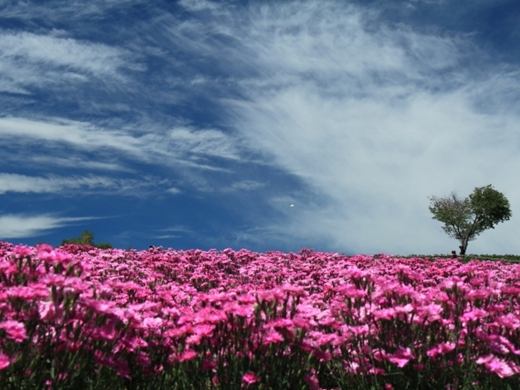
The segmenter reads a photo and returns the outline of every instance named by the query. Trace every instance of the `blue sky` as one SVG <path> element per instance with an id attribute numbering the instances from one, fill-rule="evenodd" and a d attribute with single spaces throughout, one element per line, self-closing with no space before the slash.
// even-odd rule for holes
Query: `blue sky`
<path id="1" fill-rule="evenodd" d="M 32 245 L 43 241 L 58 246 L 63 238 L 78 237 L 85 228 L 95 233 L 95 242 L 110 242 L 114 247 L 143 249 L 153 245 L 179 249 L 202 248 L 298 251 L 302 248 L 347 253 L 448 253 L 459 245 L 446 235 L 428 211 L 429 195 L 447 196 L 452 190 L 465 197 L 476 187 L 491 184 L 511 201 L 513 219 L 485 232 L 468 246 L 469 253 L 519 253 L 520 167 L 520 4 L 517 0 L 231 1 L 187 0 L 172 2 L 145 0 L 0 1 L 0 240 Z"/>

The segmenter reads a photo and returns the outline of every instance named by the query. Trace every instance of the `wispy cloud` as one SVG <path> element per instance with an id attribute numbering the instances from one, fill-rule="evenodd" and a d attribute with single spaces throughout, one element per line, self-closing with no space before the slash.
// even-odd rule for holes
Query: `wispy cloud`
<path id="1" fill-rule="evenodd" d="M 182 238 L 188 236 L 194 236 L 195 234 L 191 229 L 181 225 L 173 226 L 168 228 L 156 230 L 160 233 L 152 234 L 150 238 L 153 239 L 158 239 L 162 240 L 167 239 L 177 239 Z"/>
<path id="2" fill-rule="evenodd" d="M 146 3 L 146 0 L 93 0 L 86 2 L 79 0 L 72 0 L 65 2 L 58 0 L 50 0 L 44 3 L 20 2 L 6 2 L 0 5 L 0 16 L 10 18 L 21 20 L 33 21 L 45 20 L 48 24 L 53 23 L 62 23 L 74 17 L 74 21 L 92 18 L 101 18 L 108 12 L 112 10 L 125 10 L 141 3 Z"/>
<path id="3" fill-rule="evenodd" d="M 92 1 L 88 3 L 51 1 L 46 6 L 16 2 L 0 6 L 0 15 L 27 24 L 27 31 L 0 30 L 0 87 L 5 114 L 0 120 L 1 163 L 12 171 L 1 175 L 4 192 L 55 193 L 88 189 L 94 191 L 117 190 L 140 182 L 113 177 L 117 172 L 144 177 L 151 168 L 161 178 L 155 187 L 146 180 L 141 180 L 161 195 L 175 195 L 196 189 L 201 198 L 217 195 L 209 202 L 216 208 L 240 209 L 240 215 L 251 224 L 238 223 L 217 233 L 241 243 L 303 245 L 307 242 L 340 251 L 430 252 L 451 250 L 453 244 L 428 213 L 428 196 L 449 194 L 453 189 L 464 196 L 480 185 L 492 184 L 518 206 L 520 189 L 513 179 L 520 161 L 518 134 L 520 75 L 516 67 L 486 53 L 485 45 L 479 46 L 479 32 L 468 30 L 455 31 L 435 24 L 420 26 L 426 8 L 447 19 L 451 2 L 419 1 L 403 4 L 376 1 L 369 4 L 331 0 L 225 2 L 205 0 L 183 0 L 171 5 L 154 6 L 142 1 Z M 513 233 L 520 225 L 512 219 L 504 231 L 501 226 L 478 239 L 473 248 L 497 247 L 507 241 L 511 251 L 520 250 Z M 110 40 L 94 30 L 108 23 L 105 10 L 121 18 L 139 8 L 144 16 L 123 27 L 112 26 Z M 68 170 L 54 177 L 41 171 L 52 166 Z M 484 9 L 481 1 L 472 10 Z M 176 231 L 159 234 L 179 236 Z"/>
<path id="4" fill-rule="evenodd" d="M 23 156 L 24 160 L 32 162 L 41 166 L 50 166 L 80 169 L 86 170 L 113 171 L 122 171 L 131 172 L 134 170 L 116 163 L 88 160 L 79 156 L 59 157 L 39 155 Z"/>
<path id="5" fill-rule="evenodd" d="M 86 220 L 95 219 L 95 217 L 79 217 L 75 218 L 67 217 L 67 218 L 50 215 L 23 215 L 8 214 L 0 216 L 0 239 L 11 239 L 41 236 L 53 230 L 67 225 Z"/>
<path id="6" fill-rule="evenodd" d="M 29 93 L 27 88 L 42 87 L 49 84 L 64 83 L 84 83 L 94 78 L 104 77 L 105 81 L 109 78 L 119 82 L 125 81 L 120 69 L 143 70 L 142 66 L 133 61 L 131 53 L 127 50 L 99 43 L 83 42 L 71 38 L 61 37 L 59 32 L 44 35 L 25 32 L 18 33 L 0 32 L 0 56 L 2 60 L 0 64 L 0 86 L 9 92 L 16 92 Z"/>
<path id="7" fill-rule="evenodd" d="M 508 70 L 494 67 L 482 60 L 470 37 L 420 33 L 409 28 L 385 25 L 374 11 L 327 1 L 323 2 L 290 2 L 247 8 L 248 20 L 255 21 L 246 27 L 236 23 L 231 28 L 235 43 L 226 49 L 225 59 L 219 47 L 197 46 L 198 50 L 220 62 L 235 61 L 237 74 L 242 74 L 247 67 L 250 77 L 243 77 L 237 82 L 247 99 L 223 100 L 232 125 L 258 150 L 288 172 L 304 179 L 311 188 L 329 199 L 328 205 L 304 208 L 297 213 L 292 213 L 280 227 L 288 236 L 320 237 L 336 248 L 393 248 L 400 251 L 431 251 L 448 241 L 438 230 L 427 209 L 429 195 L 457 190 L 469 193 L 476 186 L 492 183 L 507 194 L 518 191 L 510 180 L 512 167 L 520 165 L 516 138 L 518 118 L 520 77 Z M 476 61 L 492 73 L 485 75 L 474 66 L 466 66 L 468 61 Z M 492 98 L 492 106 L 481 105 L 487 98 Z M 216 14 L 214 23 L 221 23 L 221 14 Z M 504 104 L 510 108 L 504 116 Z"/>
<path id="8" fill-rule="evenodd" d="M 265 186 L 265 185 L 266 184 L 251 180 L 244 180 L 237 182 L 233 183 L 231 187 L 236 190 L 244 190 L 246 191 L 257 190 Z"/>
<path id="9" fill-rule="evenodd" d="M 212 1 L 204 0 L 180 0 L 179 3 L 182 6 L 187 10 L 192 11 L 217 10 L 220 8 L 218 4 Z"/>
<path id="10" fill-rule="evenodd" d="M 165 191 L 171 194 L 176 195 L 182 192 L 181 190 L 175 187 L 172 187 L 170 188 Z"/>
<path id="11" fill-rule="evenodd" d="M 66 144 L 68 148 L 63 154 L 70 155 L 70 147 L 88 151 L 101 153 L 108 150 L 116 151 L 126 158 L 136 159 L 144 162 L 170 166 L 174 164 L 204 169 L 221 169 L 212 166 L 208 158 L 215 157 L 236 160 L 241 158 L 237 147 L 238 141 L 218 130 L 210 129 L 203 129 L 199 130 L 188 127 L 181 127 L 170 129 L 157 128 L 152 131 L 136 133 L 133 129 L 111 129 L 101 128 L 87 123 L 60 119 L 46 120 L 31 120 L 23 118 L 9 118 L 0 118 L 0 139 L 5 139 L 13 143 L 22 142 L 26 145 L 45 142 L 47 146 L 58 146 Z"/>
<path id="12" fill-rule="evenodd" d="M 139 190 L 158 186 L 157 179 L 144 177 L 140 180 L 128 179 L 118 179 L 102 176 L 94 176 L 94 175 L 75 177 L 61 177 L 53 175 L 46 177 L 39 177 L 4 173 L 0 173 L 0 195 L 11 192 L 16 193 L 53 193 L 65 195 L 70 193 L 74 190 L 80 190 L 83 195 L 95 190 L 116 195 L 140 195 Z"/>

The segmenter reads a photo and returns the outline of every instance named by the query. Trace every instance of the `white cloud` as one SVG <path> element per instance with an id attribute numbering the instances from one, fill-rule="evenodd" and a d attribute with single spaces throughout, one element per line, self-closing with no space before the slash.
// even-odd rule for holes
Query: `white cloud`
<path id="1" fill-rule="evenodd" d="M 42 35 L 25 32 L 20 33 L 0 32 L 0 89 L 9 92 L 27 93 L 25 86 L 36 86 L 41 87 L 49 83 L 84 83 L 94 77 L 103 77 L 106 82 L 125 81 L 120 69 L 142 70 L 141 66 L 136 63 L 129 51 L 99 43 L 83 42 L 70 38 L 55 36 L 57 34 Z"/>
<path id="2" fill-rule="evenodd" d="M 219 5 L 216 3 L 212 1 L 204 0 L 180 0 L 179 3 L 182 6 L 186 9 L 190 11 L 216 10 L 219 9 Z"/>
<path id="3" fill-rule="evenodd" d="M 56 23 L 63 23 L 63 20 L 72 20 L 76 23 L 85 19 L 94 19 L 106 16 L 107 12 L 113 11 L 115 9 L 122 9 L 146 2 L 145 0 L 91 0 L 87 2 L 80 0 L 72 0 L 64 2 L 60 0 L 55 1 L 48 1 L 44 3 L 38 3 L 22 1 L 11 2 L 11 4 L 3 4 L 0 13 L 2 17 L 29 21 L 33 23 L 37 20 L 44 20 L 47 24 Z"/>
<path id="4" fill-rule="evenodd" d="M 476 186 L 492 184 L 509 198 L 514 209 L 520 202 L 520 186 L 513 180 L 520 162 L 518 134 L 520 73 L 506 66 L 486 66 L 470 36 L 455 36 L 445 32 L 420 33 L 402 25 L 385 25 L 379 11 L 339 1 L 312 1 L 252 2 L 235 6 L 204 0 L 180 1 L 185 10 L 182 22 L 177 15 L 161 14 L 148 30 L 140 25 L 138 46 L 167 63 L 172 74 L 158 76 L 164 85 L 151 93 L 136 79 L 127 79 L 144 89 L 141 96 L 166 104 L 183 100 L 182 86 L 191 91 L 207 91 L 207 99 L 218 97 L 221 128 L 236 130 L 232 134 L 213 128 L 198 129 L 185 124 L 171 127 L 130 125 L 104 126 L 89 123 L 49 118 L 40 119 L 0 118 L 0 141 L 9 147 L 38 145 L 63 167 L 76 151 L 110 158 L 98 160 L 99 169 L 125 169 L 125 159 L 171 167 L 191 176 L 190 168 L 222 170 L 214 160 L 243 161 L 245 146 L 264 155 L 264 162 L 302 179 L 308 186 L 308 196 L 269 194 L 272 207 L 283 217 L 272 226 L 261 226 L 251 235 L 256 240 L 270 240 L 319 239 L 340 251 L 409 253 L 414 252 L 449 252 L 458 245 L 444 234 L 439 223 L 432 220 L 427 208 L 429 195 L 445 195 L 454 190 L 465 197 Z M 58 30 L 48 35 L 0 32 L 0 90 L 28 95 L 33 87 L 59 82 L 83 83 L 97 76 L 108 82 L 126 69 L 139 69 L 132 52 L 107 45 L 74 40 Z M 63 177 L 32 178 L 3 176 L 9 191 L 53 191 L 59 187 L 90 186 L 103 189 L 116 183 L 95 178 L 89 182 Z M 514 233 L 520 226 L 514 218 L 470 244 L 470 251 L 491 252 L 520 251 Z M 78 11 L 83 16 L 102 15 L 103 3 L 94 2 Z M 261 188 L 256 180 L 238 180 L 227 187 L 242 190 Z M 111 110 L 129 112 L 134 108 L 126 100 Z M 201 190 L 218 187 L 194 176 Z M 95 102 L 103 109 L 117 102 L 119 96 L 114 95 L 114 102 Z M 179 189 L 164 185 L 172 195 Z M 247 231 L 240 239 L 248 240 Z M 310 201 L 314 195 L 321 201 Z"/>
<path id="5" fill-rule="evenodd" d="M 45 35 L 38 35 L 25 32 L 20 33 L 4 33 L 0 35 L 1 39 L 0 50 L 3 60 L 12 59 L 44 65 L 57 66 L 63 66 L 95 74 L 115 74 L 116 69 L 124 65 L 124 52 L 119 49 L 110 47 L 103 44 L 94 44 L 90 42 L 82 42 L 69 38 L 64 38 Z"/>
<path id="6" fill-rule="evenodd" d="M 268 5 L 255 15 L 253 28 L 234 32 L 244 46 L 238 46 L 242 55 L 256 53 L 249 65 L 257 68 L 261 76 L 241 82 L 248 100 L 226 101 L 235 128 L 278 166 L 306 181 L 310 188 L 329 201 L 320 207 L 300 205 L 298 213 L 291 212 L 279 227 L 280 233 L 288 237 L 319 237 L 339 250 L 408 253 L 449 252 L 456 243 L 440 232 L 440 224 L 430 219 L 427 196 L 448 194 L 452 189 L 468 195 L 475 187 L 491 183 L 510 198 L 520 192 L 520 188 L 511 178 L 520 164 L 518 134 L 518 101 L 503 93 L 506 79 L 511 91 L 520 86 L 519 76 L 497 71 L 489 76 L 491 83 L 459 65 L 462 60 L 473 54 L 468 51 L 472 44 L 457 37 L 426 35 L 382 25 L 374 14 L 367 14 L 354 7 L 341 7 L 335 2 L 320 2 L 319 13 L 310 2 L 305 7 L 297 2 L 284 5 Z M 520 247 L 513 234 L 520 224 L 511 221 L 496 228 L 506 239 L 496 240 L 495 232 L 486 232 L 471 246 L 484 252 L 519 251 Z M 501 106 L 495 100 L 509 105 L 509 110 L 480 110 L 478 104 L 487 96 L 494 97 L 493 107 Z"/>
<path id="7" fill-rule="evenodd" d="M 66 194 L 72 191 L 81 189 L 83 194 L 87 191 L 110 191 L 110 194 L 139 195 L 141 189 L 149 188 L 165 184 L 152 177 L 143 177 L 139 180 L 131 179 L 116 179 L 104 176 L 97 176 L 91 175 L 83 176 L 61 177 L 53 175 L 46 177 L 29 176 L 16 174 L 4 173 L 0 173 L 0 194 L 10 193 L 53 193 Z"/>
<path id="8" fill-rule="evenodd" d="M 242 190 L 247 191 L 256 190 L 261 188 L 265 186 L 265 184 L 252 180 L 244 180 L 237 182 L 233 183 L 231 187 L 236 190 Z"/>
<path id="9" fill-rule="evenodd" d="M 62 227 L 74 222 L 92 219 L 91 217 L 69 218 L 56 217 L 51 215 L 37 215 L 33 216 L 29 215 L 24 215 L 8 214 L 0 216 L 0 239 L 8 239 L 32 237 L 46 234 L 50 230 Z"/>
<path id="10" fill-rule="evenodd" d="M 132 129 L 123 129 L 115 130 L 97 127 L 88 123 L 59 119 L 33 120 L 22 118 L 8 118 L 0 118 L 0 139 L 7 140 L 12 143 L 21 142 L 25 145 L 45 143 L 49 147 L 54 147 L 65 144 L 69 147 L 64 155 L 70 156 L 70 146 L 83 151 L 103 152 L 108 150 L 118 152 L 124 157 L 171 167 L 182 166 L 203 169 L 221 169 L 212 165 L 207 159 L 213 157 L 236 160 L 241 158 L 237 147 L 239 141 L 218 130 L 208 129 L 199 130 L 185 126 L 166 130 L 159 128 L 153 129 L 143 134 L 142 130 L 138 132 Z"/>
<path id="11" fill-rule="evenodd" d="M 159 229 L 158 232 L 162 232 L 160 234 L 156 235 L 152 235 L 151 239 L 152 238 L 157 239 L 181 238 L 187 236 L 193 236 L 194 232 L 190 229 L 186 227 L 181 225 L 176 225 L 178 226 L 174 226 L 164 229 Z"/>
<path id="12" fill-rule="evenodd" d="M 122 165 L 114 163 L 88 160 L 75 156 L 61 157 L 37 155 L 31 156 L 23 156 L 24 161 L 30 161 L 42 165 L 50 165 L 60 167 L 72 168 L 90 170 L 115 171 L 133 171 L 130 169 L 122 166 Z"/>
<path id="13" fill-rule="evenodd" d="M 167 192 L 174 195 L 181 193 L 181 190 L 175 187 L 172 187 L 166 190 L 166 192 Z"/>

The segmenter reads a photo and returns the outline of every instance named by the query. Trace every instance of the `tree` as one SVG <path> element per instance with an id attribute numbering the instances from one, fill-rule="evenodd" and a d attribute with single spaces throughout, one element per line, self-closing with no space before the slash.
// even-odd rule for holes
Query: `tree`
<path id="1" fill-rule="evenodd" d="M 433 196 L 429 198 L 431 202 L 429 209 L 433 215 L 433 219 L 437 220 L 444 223 L 443 230 L 450 236 L 460 241 L 460 254 L 465 256 L 468 243 L 476 238 L 479 234 L 488 229 L 493 229 L 496 224 L 509 220 L 512 215 L 509 202 L 503 194 L 497 191 L 490 185 L 483 187 L 476 187 L 474 191 L 466 199 L 461 199 L 453 192 L 447 197 L 442 198 Z"/>
<path id="2" fill-rule="evenodd" d="M 84 245 L 89 245 L 94 246 L 101 249 L 107 249 L 112 248 L 111 244 L 107 243 L 94 244 L 93 240 L 94 238 L 94 233 L 87 230 L 84 230 L 81 235 L 80 237 L 68 239 L 63 239 L 61 245 L 69 244 Z"/>

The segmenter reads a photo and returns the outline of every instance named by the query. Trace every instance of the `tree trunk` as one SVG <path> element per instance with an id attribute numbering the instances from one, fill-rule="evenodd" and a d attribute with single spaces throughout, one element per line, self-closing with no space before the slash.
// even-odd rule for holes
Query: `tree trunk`
<path id="1" fill-rule="evenodd" d="M 460 247 L 459 245 L 460 251 L 460 255 L 463 256 L 466 254 L 466 250 L 468 245 L 468 242 L 464 240 L 463 242 L 462 240 Z"/>

